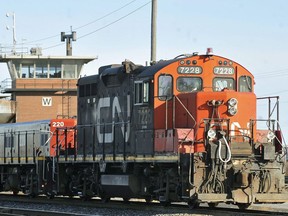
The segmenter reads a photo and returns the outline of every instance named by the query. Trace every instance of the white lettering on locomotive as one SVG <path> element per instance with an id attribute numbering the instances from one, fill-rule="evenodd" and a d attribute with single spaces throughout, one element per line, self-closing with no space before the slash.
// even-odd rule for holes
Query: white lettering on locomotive
<path id="1" fill-rule="evenodd" d="M 105 132 L 105 138 L 103 133 L 101 133 L 101 127 L 103 127 L 103 123 L 101 123 L 101 109 L 107 107 L 105 108 L 110 108 L 111 106 L 111 102 L 110 104 L 111 98 L 109 97 L 101 98 L 99 99 L 96 111 L 97 132 L 98 142 L 103 144 L 103 140 L 106 143 L 112 143 L 114 140 L 114 130 L 113 130 L 115 123 L 115 118 L 116 112 L 118 115 L 120 120 L 121 119 L 122 120 L 121 124 L 121 131 L 124 138 L 125 135 L 125 142 L 127 142 L 129 138 L 130 134 L 130 95 L 127 95 L 127 120 L 125 123 L 123 113 L 120 106 L 119 100 L 118 96 L 113 98 L 112 107 L 111 112 L 112 110 L 112 121 L 111 123 L 107 122 L 104 123 L 108 125 L 106 127 L 111 125 L 113 131 L 109 132 Z"/>
<path id="2" fill-rule="evenodd" d="M 57 122 L 59 121 L 55 122 L 52 122 L 52 127 L 64 127 L 65 125 L 65 123 L 61 121 Z"/>
<path id="3" fill-rule="evenodd" d="M 245 129 L 241 127 L 241 126 L 239 122 L 232 122 L 231 127 L 231 136 L 240 135 L 246 136 L 250 136 L 250 132 L 249 127 L 250 129 L 250 124 L 248 121 L 247 126 Z M 240 134 L 238 133 L 237 135 L 236 132 L 240 132 Z"/>

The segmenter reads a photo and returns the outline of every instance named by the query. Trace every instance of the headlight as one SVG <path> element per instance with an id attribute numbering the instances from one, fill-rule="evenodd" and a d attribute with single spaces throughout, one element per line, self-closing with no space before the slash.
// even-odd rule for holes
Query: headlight
<path id="1" fill-rule="evenodd" d="M 237 104 L 238 106 L 238 100 L 236 98 L 232 98 L 228 100 L 228 113 L 231 115 L 236 115 L 236 114 L 238 110 Z"/>
<path id="2" fill-rule="evenodd" d="M 238 102 L 236 98 L 231 98 L 228 102 L 229 105 L 231 106 L 235 106 L 239 103 Z"/>
<path id="3" fill-rule="evenodd" d="M 231 107 L 228 109 L 228 113 L 231 115 L 236 115 L 237 111 L 238 111 L 236 107 Z"/>
<path id="4" fill-rule="evenodd" d="M 207 136 L 211 139 L 214 139 L 216 136 L 216 131 L 212 129 L 209 129 L 208 134 L 207 132 Z"/>

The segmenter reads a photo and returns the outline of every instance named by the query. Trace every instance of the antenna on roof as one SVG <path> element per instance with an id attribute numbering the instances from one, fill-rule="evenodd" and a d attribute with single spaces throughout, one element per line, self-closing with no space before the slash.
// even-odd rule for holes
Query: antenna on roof
<path id="1" fill-rule="evenodd" d="M 72 40 L 72 41 L 76 41 L 76 32 L 74 31 L 72 31 L 72 25 L 71 28 L 71 34 L 65 34 L 65 32 L 61 32 L 61 41 L 64 42 L 66 38 L 66 55 L 68 56 L 72 56 L 72 45 L 71 38 Z"/>
<path id="2" fill-rule="evenodd" d="M 12 24 L 13 34 L 13 51 L 12 49 L 14 56 L 16 53 L 16 42 L 17 44 L 16 37 L 16 16 L 14 12 L 10 13 L 6 13 L 6 17 L 12 16 L 13 20 L 13 26 Z M 9 26 L 6 26 L 6 29 L 9 30 Z"/>

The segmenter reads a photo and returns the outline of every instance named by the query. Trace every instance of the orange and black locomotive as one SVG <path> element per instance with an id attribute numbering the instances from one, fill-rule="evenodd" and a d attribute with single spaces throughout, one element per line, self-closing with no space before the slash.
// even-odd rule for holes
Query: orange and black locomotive
<path id="1" fill-rule="evenodd" d="M 254 92 L 254 77 L 246 68 L 234 61 L 214 54 L 208 50 L 206 54 L 181 55 L 174 59 L 158 62 L 150 66 L 135 65 L 128 60 L 119 65 L 110 65 L 101 67 L 98 74 L 80 78 L 78 82 L 78 108 L 77 125 L 68 128 L 62 127 L 46 132 L 47 140 L 50 134 L 53 139 L 41 142 L 37 148 L 43 152 L 32 150 L 31 155 L 25 154 L 25 147 L 34 145 L 35 141 L 26 139 L 27 135 L 11 130 L 0 132 L 0 140 L 4 150 L 0 156 L 1 168 L 2 190 L 29 191 L 38 194 L 44 193 L 50 196 L 61 194 L 71 196 L 78 195 L 84 198 L 100 197 L 104 200 L 114 197 L 121 197 L 125 200 L 132 198 L 143 198 L 147 201 L 158 200 L 165 205 L 171 202 L 185 201 L 192 207 L 196 207 L 201 203 L 208 203 L 211 208 L 222 202 L 234 204 L 246 209 L 251 203 L 279 203 L 288 201 L 288 194 L 285 188 L 285 173 L 286 151 L 282 138 L 278 119 L 256 119 L 256 96 Z M 14 148 L 24 146 L 24 154 L 14 153 Z M 265 127 L 260 130 L 259 125 L 264 122 Z M 25 185 L 25 174 L 30 176 Z M 13 142 L 8 139 L 14 134 Z"/>
<path id="2" fill-rule="evenodd" d="M 128 61 L 123 62 L 122 65 L 111 65 L 100 68 L 98 75 L 84 77 L 79 79 L 78 117 L 77 134 L 77 162 L 86 162 L 94 176 L 94 183 L 91 179 L 91 175 L 87 176 L 88 185 L 97 185 L 97 195 L 105 199 L 116 196 L 126 199 L 133 197 L 142 197 L 148 200 L 155 199 L 166 204 L 172 201 L 186 201 L 193 207 L 203 202 L 215 207 L 219 202 L 233 203 L 245 208 L 252 203 L 285 202 L 288 196 L 285 191 L 284 173 L 285 169 L 284 147 L 281 140 L 281 134 L 275 120 L 267 119 L 267 128 L 261 131 L 257 129 L 256 108 L 256 97 L 254 93 L 254 77 L 249 71 L 239 64 L 229 59 L 214 55 L 208 51 L 203 55 L 194 54 L 165 61 L 161 61 L 151 66 L 140 66 Z M 75 186 L 81 183 L 74 182 Z"/>

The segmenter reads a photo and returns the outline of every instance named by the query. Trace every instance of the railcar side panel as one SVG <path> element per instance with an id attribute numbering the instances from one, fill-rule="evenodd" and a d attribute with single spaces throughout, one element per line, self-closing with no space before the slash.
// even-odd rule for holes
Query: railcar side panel
<path id="1" fill-rule="evenodd" d="M 28 163 L 35 163 L 35 158 L 41 149 L 49 135 L 49 120 L 44 120 L 42 121 L 19 123 L 4 124 L 0 126 L 0 140 L 2 147 L 0 153 L 1 163 L 3 164 L 10 163 L 8 164 L 19 163 L 25 164 Z"/>

